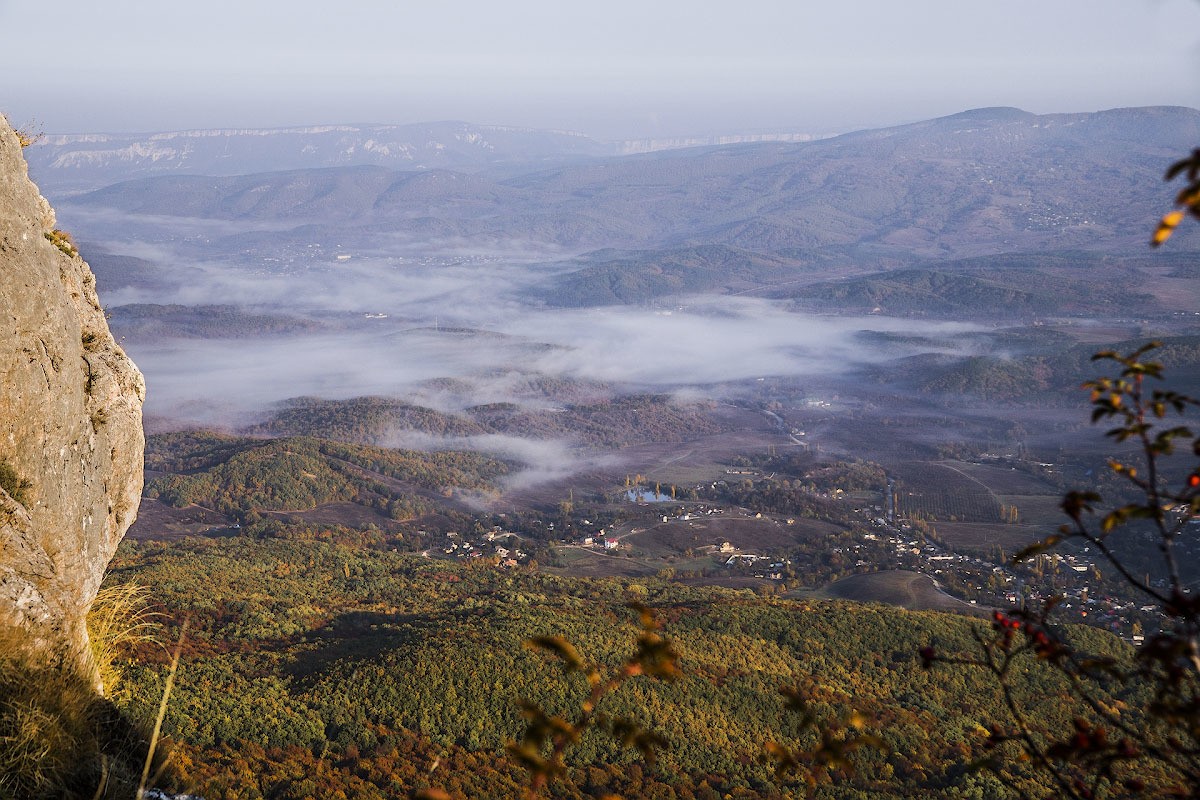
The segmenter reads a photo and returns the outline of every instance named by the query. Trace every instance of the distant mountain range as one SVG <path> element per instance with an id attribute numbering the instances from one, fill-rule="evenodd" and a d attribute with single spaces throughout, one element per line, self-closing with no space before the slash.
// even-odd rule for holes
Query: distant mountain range
<path id="1" fill-rule="evenodd" d="M 604 142 L 576 133 L 449 121 L 401 125 L 335 125 L 274 129 L 216 129 L 136 134 L 122 133 L 53 134 L 44 136 L 25 153 L 33 175 L 41 186 L 72 191 L 92 189 L 134 177 L 181 174 L 223 176 L 273 171 L 350 166 L 375 166 L 406 170 L 447 169 L 466 172 L 517 166 L 524 169 L 550 166 L 590 159 L 689 147 L 772 141 L 799 142 L 822 138 L 808 133 L 751 134 L 702 137 L 683 137 Z"/>
<path id="2" fill-rule="evenodd" d="M 365 241 L 383 231 L 415 240 L 450 237 L 480 244 L 519 240 L 580 252 L 607 247 L 642 249 L 716 244 L 758 252 L 828 254 L 865 266 L 892 258 L 945 258 L 1046 249 L 1143 250 L 1149 223 L 1169 207 L 1173 191 L 1156 181 L 1168 164 L 1200 140 L 1200 111 L 1157 106 L 1083 114 L 1034 115 L 1014 109 L 983 109 L 920 123 L 802 143 L 775 142 L 672 150 L 624 157 L 602 157 L 590 140 L 559 134 L 541 134 L 588 161 L 547 168 L 529 168 L 508 177 L 438 168 L 400 171 L 381 166 L 328 167 L 225 177 L 167 176 L 125 181 L 74 199 L 78 205 L 133 213 L 307 225 L 303 239 L 326 231 L 343 243 L 357 234 Z M 455 146 L 421 152 L 500 154 L 503 149 L 452 125 Z M 198 137 L 195 142 L 216 146 L 222 139 Z M 503 133 L 514 149 L 519 137 Z"/>
<path id="3" fill-rule="evenodd" d="M 94 188 L 134 177 L 169 174 L 230 176 L 268 171 L 347 166 L 376 166 L 407 169 L 451 169 L 467 171 L 505 164 L 555 164 L 574 159 L 607 156 L 619 152 L 619 148 L 576 133 L 453 122 L 438 122 L 404 125 L 336 125 L 275 129 L 220 129 L 140 134 L 48 134 L 25 152 L 32 175 L 39 184 L 71 188 Z"/>

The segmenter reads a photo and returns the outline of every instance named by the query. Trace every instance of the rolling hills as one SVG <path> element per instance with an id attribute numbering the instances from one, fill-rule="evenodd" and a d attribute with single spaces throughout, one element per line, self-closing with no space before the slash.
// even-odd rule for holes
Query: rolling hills
<path id="1" fill-rule="evenodd" d="M 246 428 L 245 433 L 258 436 L 318 436 L 360 444 L 378 444 L 408 432 L 428 435 L 435 440 L 492 435 L 545 439 L 556 438 L 599 447 L 618 447 L 645 442 L 675 442 L 721 431 L 723 425 L 709 414 L 710 404 L 679 405 L 665 395 L 639 394 L 581 402 L 572 402 L 550 408 L 530 408 L 507 402 L 483 404 L 467 408 L 459 413 L 450 413 L 389 398 L 362 397 L 339 400 L 297 398 L 284 402 L 264 421 Z"/>
<path id="2" fill-rule="evenodd" d="M 717 243 L 764 253 L 792 249 L 840 252 L 846 260 L 868 261 L 905 254 L 942 258 L 1043 249 L 1123 250 L 1145 244 L 1144 220 L 1157 217 L 1167 199 L 1151 179 L 1200 135 L 1200 112 L 1179 108 L 1141 108 L 1082 114 L 1036 116 L 1013 109 L 983 109 L 916 124 L 800 143 L 760 143 L 659 152 L 528 171 L 514 177 L 437 170 L 415 174 L 379 166 L 332 167 L 229 177 L 172 176 L 125 181 L 73 199 L 81 207 L 229 220 L 285 221 L 290 225 L 335 220 L 366 238 L 383 228 L 413 237 L 453 236 L 479 242 L 520 239 L 578 251 L 607 247 L 657 248 Z"/>

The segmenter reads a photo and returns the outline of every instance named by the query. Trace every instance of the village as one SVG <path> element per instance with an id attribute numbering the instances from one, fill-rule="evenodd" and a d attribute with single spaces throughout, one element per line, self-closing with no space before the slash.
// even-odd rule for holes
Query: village
<path id="1" fill-rule="evenodd" d="M 441 554 L 457 560 L 465 560 L 489 558 L 500 568 L 513 568 L 529 561 L 529 554 L 518 547 L 520 538 L 517 533 L 505 531 L 497 525 L 485 533 L 478 541 L 472 541 L 454 530 L 445 533 L 446 543 L 441 549 Z M 425 550 L 422 555 L 430 558 L 430 550 Z"/>
<path id="2" fill-rule="evenodd" d="M 880 502 L 863 502 L 863 494 L 834 487 L 815 494 L 842 507 L 852 522 L 836 525 L 734 505 L 674 498 L 675 489 L 631 487 L 623 492 L 621 513 L 607 515 L 608 523 L 593 522 L 594 510 L 581 509 L 570 517 L 534 519 L 535 534 L 519 533 L 497 524 L 484 532 L 478 524 L 474 532 L 446 531 L 442 545 L 425 549 L 423 556 L 465 561 L 481 560 L 503 570 L 539 564 L 573 571 L 590 563 L 610 564 L 615 574 L 656 574 L 798 596 L 850 577 L 902 573 L 928 576 L 935 592 L 967 613 L 985 614 L 996 608 L 1039 608 L 1054 598 L 1059 619 L 1102 627 L 1138 644 L 1161 624 L 1155 607 L 1118 593 L 1113 582 L 1103 581 L 1103 564 L 1088 547 L 1062 547 L 1018 565 L 985 553 L 957 551 L 938 536 L 935 529 L 896 511 L 890 485 L 875 493 Z M 724 471 L 729 479 L 755 480 L 773 477 L 746 466 L 730 466 Z M 698 491 L 722 489 L 724 480 L 691 487 L 686 496 L 695 497 Z"/>

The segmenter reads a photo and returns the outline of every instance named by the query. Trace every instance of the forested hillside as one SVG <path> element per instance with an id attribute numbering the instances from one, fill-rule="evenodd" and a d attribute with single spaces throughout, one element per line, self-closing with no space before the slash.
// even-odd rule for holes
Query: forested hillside
<path id="1" fill-rule="evenodd" d="M 711 416 L 712 402 L 681 404 L 662 394 L 636 394 L 586 402 L 573 402 L 550 408 L 527 407 L 508 402 L 475 405 L 455 414 L 388 398 L 364 397 L 341 400 L 299 398 L 285 402 L 265 421 L 245 429 L 253 435 L 316 436 L 356 443 L 376 444 L 410 431 L 450 439 L 488 434 L 501 434 L 539 439 L 556 438 L 601 447 L 616 447 L 648 441 L 659 442 L 680 441 L 722 430 L 722 423 Z"/>
<path id="2" fill-rule="evenodd" d="M 457 491 L 494 491 L 493 480 L 509 471 L 505 463 L 478 453 L 387 450 L 303 437 L 268 440 L 241 439 L 214 434 L 194 433 L 152 436 L 147 452 L 147 469 L 164 473 L 147 481 L 146 496 L 180 508 L 195 504 L 229 514 L 242 515 L 251 511 L 306 511 L 328 503 L 351 502 L 378 510 L 397 520 L 430 512 L 451 499 Z"/>
<path id="3" fill-rule="evenodd" d="M 632 599 L 650 605 L 679 651 L 684 678 L 676 684 L 637 679 L 612 698 L 608 712 L 634 717 L 672 742 L 652 766 L 598 734 L 588 736 L 572 751 L 570 771 L 556 787 L 556 796 L 584 798 L 611 791 L 638 798 L 781 798 L 801 791 L 795 782 L 776 778 L 764 758 L 766 742 L 812 743 L 784 707 L 780 687 L 798 687 L 829 723 L 854 708 L 864 712 L 887 749 L 863 751 L 857 775 L 820 788 L 818 797 L 980 797 L 996 788 L 995 779 L 965 766 L 987 735 L 981 724 L 993 715 L 997 698 L 977 673 L 923 671 L 917 651 L 931 641 L 948 650 L 970 648 L 971 618 L 858 605 L 762 599 L 751 593 L 640 580 L 583 580 L 485 565 L 461 566 L 337 544 L 245 538 L 130 544 L 123 547 L 110 580 L 150 584 L 169 621 L 169 639 L 187 618 L 190 630 L 165 726 L 178 746 L 176 786 L 209 798 L 398 797 L 432 784 L 459 798 L 520 797 L 524 773 L 503 755 L 504 744 L 522 733 L 517 701 L 523 697 L 562 714 L 587 691 L 579 677 L 564 677 L 553 658 L 520 646 L 531 635 L 564 635 L 587 655 L 611 665 L 631 651 L 637 628 L 623 604 Z M 145 646 L 119 697 L 123 708 L 144 719 L 156 704 L 165 669 L 161 648 Z M 1044 709 L 1046 723 L 1068 725 L 1072 711 L 1060 685 L 1031 673 L 1017 689 Z M 1115 639 L 1080 629 L 1088 645 L 1120 655 L 1127 652 Z"/>

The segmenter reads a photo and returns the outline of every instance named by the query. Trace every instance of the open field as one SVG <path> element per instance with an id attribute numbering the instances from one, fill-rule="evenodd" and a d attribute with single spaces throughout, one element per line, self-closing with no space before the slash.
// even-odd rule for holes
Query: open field
<path id="1" fill-rule="evenodd" d="M 1047 534 L 1068 520 L 1061 508 L 1062 497 L 1058 494 L 1053 495 L 1000 495 L 999 499 L 1002 503 L 1014 506 L 1018 509 L 1020 522 L 1027 524 L 1044 527 Z"/>
<path id="2" fill-rule="evenodd" d="M 192 535 L 200 535 L 215 529 L 227 528 L 233 524 L 232 519 L 218 512 L 195 505 L 179 509 L 173 508 L 158 500 L 142 497 L 136 522 L 129 529 L 128 536 L 135 540 L 158 539 L 169 539 Z"/>
<path id="3" fill-rule="evenodd" d="M 939 521 L 943 520 L 981 522 L 999 521 L 1001 517 L 1000 503 L 988 486 L 954 466 L 930 462 L 913 462 L 892 468 L 888 472 L 897 479 L 896 494 L 897 512 L 903 514 L 919 514 L 928 519 Z"/>
<path id="4" fill-rule="evenodd" d="M 988 490 L 998 495 L 1052 495 L 1057 496 L 1062 493 L 1056 486 L 1041 478 L 1015 468 L 998 465 L 981 464 L 959 461 L 946 461 L 940 465 L 964 474 L 986 486 Z"/>
<path id="5" fill-rule="evenodd" d="M 761 518 L 738 516 L 729 513 L 689 520 L 673 519 L 666 523 L 660 523 L 625 538 L 624 541 L 644 552 L 661 556 L 676 554 L 706 546 L 719 546 L 726 541 L 741 551 L 776 553 L 788 550 L 799 542 L 808 541 L 815 537 L 824 538 L 841 532 L 843 528 L 828 522 L 806 519 L 797 519 L 790 525 L 783 520 L 765 516 Z"/>
<path id="6" fill-rule="evenodd" d="M 655 574 L 665 565 L 660 562 L 632 558 L 622 555 L 580 547 L 564 547 L 557 550 L 560 561 L 565 565 L 561 568 L 550 568 L 549 571 L 555 571 L 578 577 L 641 577 Z"/>
<path id="7" fill-rule="evenodd" d="M 1093 323 L 1087 325 L 1061 324 L 1048 326 L 1048 329 L 1059 331 L 1068 335 L 1080 343 L 1085 344 L 1107 345 L 1112 342 L 1130 339 L 1139 335 L 1141 331 L 1139 326 L 1131 324 L 1122 324 L 1118 322 Z"/>
<path id="8" fill-rule="evenodd" d="M 768 418 L 759 412 L 721 403 L 712 413 L 713 417 L 730 430 L 681 443 L 647 443 L 629 446 L 618 451 L 619 459 L 653 480 L 684 486 L 693 485 L 724 477 L 724 471 L 732 457 L 774 447 L 780 449 L 788 446 L 787 439 L 778 432 Z"/>
<path id="9" fill-rule="evenodd" d="M 1039 525 L 990 523 L 960 523 L 938 523 L 934 526 L 939 538 L 952 550 L 966 554 L 988 557 L 994 556 L 996 546 L 1002 548 L 1007 556 L 1028 545 L 1043 538 L 1052 531 Z"/>
<path id="10" fill-rule="evenodd" d="M 938 610 L 971 613 L 982 613 L 978 607 L 965 603 L 942 592 L 930 576 L 903 570 L 891 570 L 850 576 L 831 583 L 816 592 L 806 595 L 829 599 L 838 599 L 889 604 L 912 610 Z"/>
<path id="11" fill-rule="evenodd" d="M 1167 309 L 1192 313 L 1200 306 L 1200 285 L 1191 277 L 1165 275 L 1155 270 L 1143 270 L 1141 276 L 1143 280 L 1139 285 L 1139 290 L 1150 294 Z"/>

